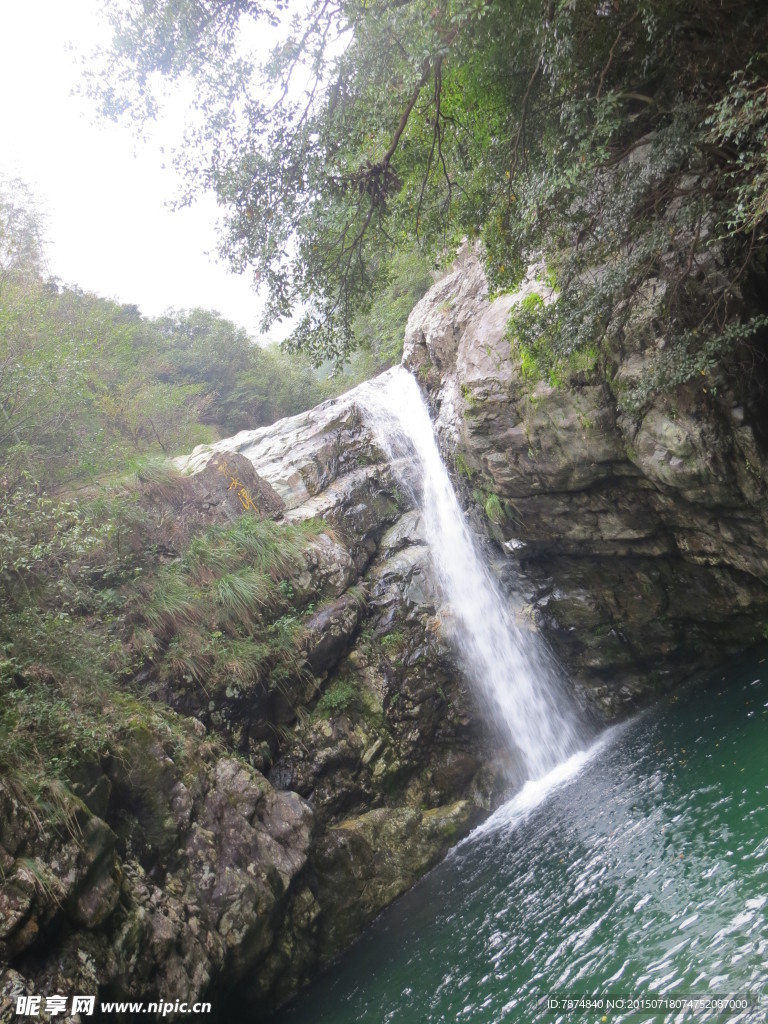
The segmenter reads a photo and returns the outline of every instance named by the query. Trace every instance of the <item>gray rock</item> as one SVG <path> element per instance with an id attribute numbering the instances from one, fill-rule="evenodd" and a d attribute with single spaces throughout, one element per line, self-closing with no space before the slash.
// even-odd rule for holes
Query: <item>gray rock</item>
<path id="1" fill-rule="evenodd" d="M 406 361 L 419 373 L 435 410 L 445 450 L 458 455 L 471 483 L 460 473 L 456 479 L 477 497 L 497 496 L 503 513 L 492 522 L 482 513 L 486 529 L 519 568 L 533 593 L 532 609 L 540 628 L 564 661 L 580 690 L 585 687 L 607 718 L 626 713 L 629 705 L 648 701 L 663 687 L 760 637 L 768 605 L 768 503 L 766 499 L 766 455 L 748 415 L 746 402 L 728 391 L 719 396 L 688 386 L 655 400 L 637 423 L 626 415 L 615 396 L 628 381 L 638 380 L 662 345 L 653 309 L 662 292 L 649 280 L 633 310 L 622 353 L 615 354 L 610 377 L 558 387 L 527 381 L 513 358 L 505 332 L 509 311 L 534 289 L 548 302 L 551 292 L 535 280 L 535 267 L 517 293 L 489 300 L 479 261 L 465 252 L 460 265 L 421 300 L 408 327 Z"/>

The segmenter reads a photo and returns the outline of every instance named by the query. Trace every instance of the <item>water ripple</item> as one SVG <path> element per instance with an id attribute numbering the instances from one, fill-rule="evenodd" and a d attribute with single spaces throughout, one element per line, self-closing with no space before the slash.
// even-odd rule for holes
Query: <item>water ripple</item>
<path id="1" fill-rule="evenodd" d="M 527 787 L 457 848 L 441 866 L 383 916 L 341 964 L 279 1018 L 287 1024 L 439 1024 L 471 1020 L 472 1024 L 579 1023 L 587 1017 L 560 1012 L 546 1015 L 536 1002 L 544 994 L 605 996 L 718 995 L 743 996 L 768 992 L 768 768 L 763 721 L 749 713 L 767 698 L 765 683 L 751 685 L 756 673 L 748 667 L 730 683 L 667 704 L 578 755 L 532 787 Z M 680 1011 L 646 1017 L 655 1024 L 689 1021 Z M 765 1020 L 763 1009 L 731 1017 L 730 1022 Z M 607 1018 L 614 1024 L 645 1019 L 615 1011 Z M 696 1020 L 716 1020 L 715 1012 L 705 1011 Z"/>

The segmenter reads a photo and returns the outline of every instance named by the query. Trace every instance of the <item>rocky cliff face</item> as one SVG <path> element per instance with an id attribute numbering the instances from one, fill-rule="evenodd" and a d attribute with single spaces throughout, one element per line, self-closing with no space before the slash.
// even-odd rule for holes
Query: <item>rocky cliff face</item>
<path id="1" fill-rule="evenodd" d="M 0 788 L 0 1020 L 12 1021 L 19 995 L 92 993 L 106 999 L 212 1000 L 215 1009 L 258 1015 L 288 997 L 312 971 L 347 945 L 371 917 L 416 881 L 486 811 L 495 797 L 488 738 L 439 626 L 419 513 L 399 491 L 361 419 L 353 394 L 347 399 L 194 453 L 187 466 L 195 472 L 169 522 L 163 557 L 172 560 L 203 524 L 265 514 L 291 524 L 315 520 L 315 528 L 280 585 L 293 611 L 279 622 L 300 630 L 300 649 L 289 669 L 268 684 L 239 677 L 199 681 L 180 672 L 155 679 L 159 719 L 128 713 L 121 747 L 94 763 L 83 763 L 71 789 L 57 789 L 57 812 L 45 823 L 13 784 Z"/>
<path id="2" fill-rule="evenodd" d="M 609 719 L 701 667 L 708 667 L 729 652 L 742 649 L 762 635 L 768 615 L 766 456 L 760 435 L 759 411 L 731 385 L 707 386 L 695 382 L 652 401 L 639 416 L 624 412 L 620 396 L 627 379 L 635 379 L 664 347 L 664 336 L 640 307 L 620 349 L 611 353 L 603 370 L 580 374 L 555 387 L 526 373 L 506 331 L 510 312 L 532 294 L 547 302 L 550 289 L 532 273 L 518 292 L 489 299 L 482 266 L 469 252 L 415 307 L 408 325 L 404 361 L 428 390 L 446 453 L 452 453 L 457 479 L 510 564 L 520 568 L 531 613 L 571 674 Z"/>
<path id="3" fill-rule="evenodd" d="M 312 912 L 297 925 L 289 912 L 268 960 L 245 987 L 244 998 L 280 1000 L 294 990 L 314 964 L 327 960 L 350 942 L 376 913 L 413 884 L 486 811 L 499 794 L 491 741 L 440 626 L 420 514 L 396 485 L 386 461 L 372 441 L 353 391 L 339 400 L 258 431 L 244 432 L 216 446 L 216 452 L 244 455 L 283 500 L 288 523 L 320 518 L 328 528 L 311 549 L 306 570 L 292 582 L 295 591 L 324 595 L 305 627 L 304 672 L 290 683 L 285 703 L 255 727 L 282 733 L 262 767 L 275 787 L 297 793 L 313 810 L 313 837 L 307 872 Z M 196 472 L 209 461 L 210 451 L 203 448 L 192 455 L 187 467 Z M 230 717 L 242 722 L 243 708 L 233 708 Z"/>
<path id="4" fill-rule="evenodd" d="M 420 877 L 499 797 L 492 743 L 442 632 L 420 513 L 400 491 L 363 421 L 355 392 L 305 414 L 197 451 L 184 463 L 194 474 L 171 509 L 159 489 L 157 522 L 167 523 L 164 544 L 151 535 L 158 556 L 173 564 L 206 524 L 269 516 L 289 530 L 312 521 L 279 581 L 281 609 L 259 613 L 274 654 L 284 630 L 299 642 L 270 661 L 270 676 L 144 671 L 158 699 L 156 714 L 126 698 L 120 743 L 97 760 L 83 760 L 70 784 L 47 790 L 48 822 L 13 781 L 0 784 L 0 1021 L 13 1021 L 18 995 L 97 993 L 103 999 L 211 1000 L 221 1015 L 264 1015 L 353 939 L 368 920 Z M 446 457 L 502 577 L 515 580 L 515 605 L 538 624 L 593 707 L 613 719 L 689 672 L 755 640 L 768 616 L 765 461 L 755 409 L 732 389 L 689 386 L 652 403 L 638 419 L 621 409 L 621 381 L 642 370 L 662 342 L 643 322 L 604 368 L 556 387 L 525 372 L 506 335 L 509 312 L 529 294 L 548 295 L 533 274 L 519 293 L 489 300 L 481 265 L 468 254 L 416 307 L 409 322 L 405 360 L 430 395 Z M 27 671 L 17 685 L 42 687 L 77 705 L 76 684 Z"/>

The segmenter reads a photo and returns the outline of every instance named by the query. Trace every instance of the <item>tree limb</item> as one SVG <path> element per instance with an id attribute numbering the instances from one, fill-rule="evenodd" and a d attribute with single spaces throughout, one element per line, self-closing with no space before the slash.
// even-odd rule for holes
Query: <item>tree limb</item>
<path id="1" fill-rule="evenodd" d="M 525 131 L 530 95 L 535 81 L 541 68 L 541 60 L 539 59 L 529 80 L 523 97 L 519 124 L 513 147 L 512 159 L 509 176 L 510 180 L 510 189 L 513 176 L 517 167 L 519 150 L 522 142 L 523 150 L 523 162 L 525 165 Z"/>

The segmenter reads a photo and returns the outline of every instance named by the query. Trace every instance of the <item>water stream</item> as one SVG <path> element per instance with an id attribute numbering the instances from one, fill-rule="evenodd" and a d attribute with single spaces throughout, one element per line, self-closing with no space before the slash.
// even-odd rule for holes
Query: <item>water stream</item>
<path id="1" fill-rule="evenodd" d="M 700 679 L 629 723 L 607 731 L 586 750 L 552 664 L 532 633 L 519 629 L 474 543 L 438 451 L 430 419 L 415 381 L 400 369 L 372 381 L 365 396 L 367 415 L 400 480 L 420 505 L 454 643 L 489 707 L 524 760 L 528 783 L 411 891 L 383 913 L 351 951 L 276 1018 L 276 1024 L 580 1024 L 584 1021 L 643 1024 L 725 1021 L 754 1024 L 768 1020 L 768 794 L 768 667 L 765 656 L 751 655 L 705 685 Z"/>
<path id="2" fill-rule="evenodd" d="M 527 787 L 456 848 L 443 863 L 378 918 L 352 950 L 279 1016 L 274 1024 L 644 1024 L 720 1021 L 762 1024 L 768 1019 L 768 761 L 765 738 L 768 727 L 768 665 L 765 652 L 732 664 L 727 672 L 672 696 L 633 721 L 605 734 L 592 749 Z M 702 1004 L 699 1011 L 653 1007 L 653 1000 L 725 997 L 753 1004 L 724 1017 Z M 604 1003 L 595 1009 L 567 1008 L 564 998 L 584 996 Z M 539 1001 L 548 996 L 562 1000 L 552 1011 Z"/>
<path id="3" fill-rule="evenodd" d="M 389 458 L 401 486 L 408 490 L 422 511 L 436 582 L 444 602 L 443 625 L 458 651 L 466 671 L 484 697 L 492 720 L 501 728 L 511 749 L 521 752 L 523 778 L 538 779 L 574 753 L 580 744 L 575 716 L 552 661 L 533 631 L 521 629 L 510 615 L 506 601 L 485 563 L 469 530 L 437 445 L 429 412 L 413 375 L 397 366 L 358 391 L 358 399 L 380 445 Z"/>

